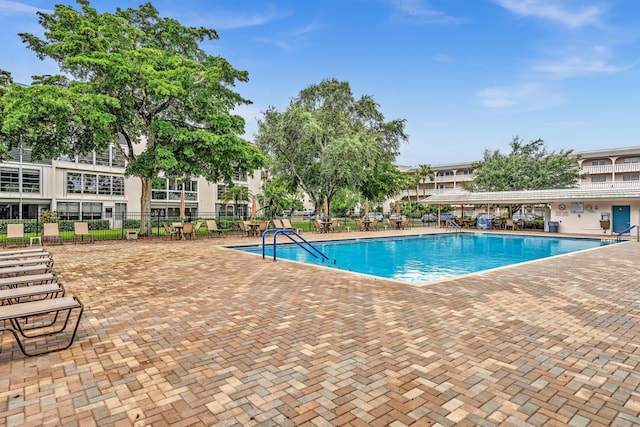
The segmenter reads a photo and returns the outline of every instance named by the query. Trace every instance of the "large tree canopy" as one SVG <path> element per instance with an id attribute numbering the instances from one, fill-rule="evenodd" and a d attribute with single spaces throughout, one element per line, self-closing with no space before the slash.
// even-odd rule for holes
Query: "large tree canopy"
<path id="1" fill-rule="evenodd" d="M 256 142 L 271 158 L 272 172 L 284 177 L 290 191 L 300 188 L 310 196 L 318 211 L 326 195 L 330 199 L 340 188 L 348 188 L 371 193 L 372 174 L 380 172 L 386 175 L 379 178 L 377 197 L 396 194 L 399 189 L 396 178 L 390 179 L 386 176 L 398 153 L 400 143 L 407 140 L 404 130 L 405 120 L 385 121 L 378 105 L 369 95 L 355 100 L 348 83 L 329 79 L 303 89 L 296 98 L 291 101 L 287 109 L 281 113 L 274 107 L 269 107 L 260 121 Z"/>
<path id="2" fill-rule="evenodd" d="M 575 187 L 580 176 L 578 164 L 572 150 L 562 150 L 558 152 L 547 152 L 542 139 L 532 141 L 525 143 L 518 137 L 514 137 L 510 144 L 512 153 L 503 154 L 498 151 L 485 150 L 483 160 L 473 163 L 472 167 L 475 175 L 473 185 L 470 189 L 476 191 L 507 191 L 569 188 Z"/>
<path id="3" fill-rule="evenodd" d="M 3 138 L 10 147 L 25 143 L 33 147 L 32 155 L 37 158 L 55 158 L 63 154 L 84 154 L 94 149 L 101 150 L 121 138 L 125 144 L 122 153 L 128 162 L 127 174 L 140 177 L 142 184 L 142 212 L 150 212 L 152 178 L 162 174 L 172 177 L 204 177 L 210 181 L 231 180 L 234 170 L 250 172 L 262 166 L 265 159 L 260 150 L 238 136 L 244 133 L 244 119 L 230 112 L 236 107 L 250 102 L 231 90 L 236 83 L 248 81 L 248 73 L 234 69 L 225 59 L 205 53 L 199 46 L 199 42 L 219 38 L 213 29 L 186 27 L 171 18 L 161 18 L 150 2 L 135 9 L 116 9 L 116 13 L 99 13 L 85 0 L 78 0 L 81 10 L 58 4 L 52 14 L 39 12 L 39 22 L 45 30 L 43 39 L 30 34 L 20 34 L 24 42 L 41 58 L 49 57 L 57 62 L 64 76 L 36 76 L 30 86 L 11 85 L 3 97 Z"/>

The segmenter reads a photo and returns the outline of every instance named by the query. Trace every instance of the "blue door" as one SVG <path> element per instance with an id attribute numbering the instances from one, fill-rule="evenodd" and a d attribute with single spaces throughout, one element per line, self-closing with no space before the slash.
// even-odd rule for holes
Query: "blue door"
<path id="1" fill-rule="evenodd" d="M 614 234 L 620 233 L 625 230 L 627 230 L 630 225 L 630 206 L 628 205 L 626 206 L 612 206 L 612 230 Z M 628 230 L 625 234 L 629 234 Z"/>

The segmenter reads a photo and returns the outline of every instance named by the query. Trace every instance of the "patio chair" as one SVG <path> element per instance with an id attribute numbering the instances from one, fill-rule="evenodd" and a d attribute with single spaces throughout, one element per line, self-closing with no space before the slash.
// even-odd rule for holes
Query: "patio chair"
<path id="1" fill-rule="evenodd" d="M 183 241 L 188 235 L 189 239 L 193 239 L 194 235 L 194 224 L 190 222 L 185 222 L 183 225 L 182 231 L 182 235 Z"/>
<path id="2" fill-rule="evenodd" d="M 261 235 L 267 230 L 269 224 L 268 221 L 261 221 L 258 227 L 258 235 L 262 236 Z"/>
<path id="3" fill-rule="evenodd" d="M 75 222 L 74 225 L 74 231 L 73 242 L 74 244 L 80 241 L 80 242 L 93 243 L 93 235 L 89 233 L 88 223 L 84 222 Z"/>
<path id="4" fill-rule="evenodd" d="M 510 230 L 514 231 L 519 229 L 512 219 L 506 219 L 504 225 L 505 230 Z"/>
<path id="5" fill-rule="evenodd" d="M 177 234 L 178 234 L 177 230 L 172 228 L 166 223 L 162 223 L 165 233 L 171 241 L 175 236 L 177 239 Z"/>
<path id="6" fill-rule="evenodd" d="M 223 236 L 223 230 L 219 228 L 218 228 L 216 220 L 207 220 L 206 223 L 207 228 L 210 234 L 216 234 L 220 236 Z"/>
<path id="7" fill-rule="evenodd" d="M 200 221 L 199 221 L 195 223 L 193 227 L 193 235 L 194 239 L 196 238 L 199 231 L 203 223 Z"/>
<path id="8" fill-rule="evenodd" d="M 379 219 L 375 218 L 371 221 L 371 225 L 370 223 L 369 228 L 371 230 L 378 230 Z"/>
<path id="9" fill-rule="evenodd" d="M 402 220 L 400 227 L 401 229 L 405 229 L 410 227 L 410 221 L 411 221 L 410 217 L 407 216 L 404 220 Z"/>
<path id="10" fill-rule="evenodd" d="M 22 302 L 18 304 L 5 305 L 0 312 L 0 332 L 12 332 L 23 354 L 30 356 L 39 355 L 68 348 L 72 345 L 76 335 L 84 307 L 77 297 L 61 297 L 34 301 Z M 39 339 L 50 336 L 60 337 L 60 339 Z M 75 319 L 71 320 L 73 312 L 77 313 Z M 36 346 L 37 342 L 41 346 Z"/>
<path id="11" fill-rule="evenodd" d="M 320 233 L 322 233 L 323 229 L 323 227 L 321 223 L 318 219 L 314 219 L 313 222 L 313 224 L 315 232 Z"/>
<path id="12" fill-rule="evenodd" d="M 360 231 L 364 231 L 365 229 L 365 227 L 361 219 L 357 218 L 354 219 L 356 228 Z"/>
<path id="13" fill-rule="evenodd" d="M 329 231 L 334 232 L 338 232 L 339 230 L 340 225 L 338 220 L 334 218 L 329 226 Z"/>
<path id="14" fill-rule="evenodd" d="M 48 242 L 51 243 L 58 243 L 62 245 L 65 242 L 59 232 L 58 223 L 44 223 L 43 228 L 42 234 L 41 236 L 43 244 Z"/>
<path id="15" fill-rule="evenodd" d="M 27 246 L 27 241 L 24 235 L 24 224 L 20 223 L 21 224 L 7 224 L 7 234 L 3 242 L 3 248 L 6 248 L 9 243 L 11 245 L 16 244 L 21 245 L 25 247 Z"/>
<path id="16" fill-rule="evenodd" d="M 251 227 L 247 225 L 245 221 L 238 221 L 238 225 L 240 233 L 243 236 L 250 236 L 251 232 Z"/>

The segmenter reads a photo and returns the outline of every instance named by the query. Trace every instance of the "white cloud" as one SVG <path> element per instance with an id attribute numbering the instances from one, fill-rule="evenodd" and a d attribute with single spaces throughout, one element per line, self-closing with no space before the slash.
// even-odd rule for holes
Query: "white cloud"
<path id="1" fill-rule="evenodd" d="M 236 29 L 259 26 L 284 19 L 292 15 L 293 12 L 286 10 L 279 10 L 271 7 L 264 11 L 247 13 L 244 8 L 242 11 L 236 10 L 227 11 L 221 10 L 216 10 L 210 15 L 188 16 L 190 25 L 197 25 L 192 22 L 198 22 L 198 25 L 203 25 L 209 28 L 215 28 L 216 30 L 227 29 Z"/>
<path id="2" fill-rule="evenodd" d="M 461 22 L 462 19 L 448 15 L 445 13 L 432 8 L 425 0 L 388 0 L 398 14 L 402 16 L 407 17 L 422 23 L 437 24 L 448 24 Z"/>
<path id="3" fill-rule="evenodd" d="M 39 11 L 43 11 L 48 13 L 53 11 L 48 11 L 19 2 L 4 0 L 0 0 L 0 14 L 6 14 L 4 15 L 13 14 L 34 14 Z"/>
<path id="4" fill-rule="evenodd" d="M 561 96 L 556 93 L 549 90 L 542 85 L 537 83 L 524 83 L 513 87 L 502 86 L 483 89 L 476 94 L 482 106 L 493 109 L 516 109 L 520 111 L 527 111 L 540 110 L 561 104 L 563 101 Z"/>
<path id="5" fill-rule="evenodd" d="M 515 14 L 526 17 L 534 17 L 548 20 L 559 23 L 573 29 L 588 26 L 599 25 L 599 20 L 604 11 L 604 7 L 594 6 L 589 6 L 581 8 L 577 10 L 571 11 L 563 7 L 566 3 L 556 0 L 494 0 L 495 3 Z"/>
<path id="6" fill-rule="evenodd" d="M 555 61 L 551 60 L 538 64 L 533 67 L 534 71 L 542 72 L 557 78 L 563 78 L 580 75 L 591 74 L 611 74 L 623 72 L 631 68 L 636 64 L 626 65 L 616 65 L 611 63 L 610 60 L 613 54 L 608 47 L 601 45 L 597 45 L 576 54 L 565 54 Z"/>
<path id="7" fill-rule="evenodd" d="M 586 59 L 578 57 L 569 57 L 563 61 L 556 63 L 550 63 L 537 66 L 535 70 L 552 74 L 558 77 L 566 77 L 587 74 L 610 74 L 622 72 L 631 68 L 633 66 L 622 66 L 609 64 L 605 61 L 600 59 Z"/>

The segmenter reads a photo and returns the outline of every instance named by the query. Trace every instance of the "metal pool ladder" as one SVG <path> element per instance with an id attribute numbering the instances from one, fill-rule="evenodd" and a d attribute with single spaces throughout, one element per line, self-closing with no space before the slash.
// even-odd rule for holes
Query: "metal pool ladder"
<path id="1" fill-rule="evenodd" d="M 292 229 L 266 229 L 262 235 L 262 257 L 265 258 L 265 239 L 268 234 L 273 233 L 273 260 L 276 260 L 277 237 L 280 233 L 316 258 L 318 258 L 318 254 L 326 260 L 330 258 L 327 256 Z M 296 236 L 298 240 L 294 239 Z"/>
<path id="2" fill-rule="evenodd" d="M 446 229 L 447 230 L 450 228 L 454 229 L 455 232 L 456 230 L 456 233 L 461 233 L 462 229 L 453 219 L 447 219 L 445 224 L 446 226 L 445 230 Z"/>

